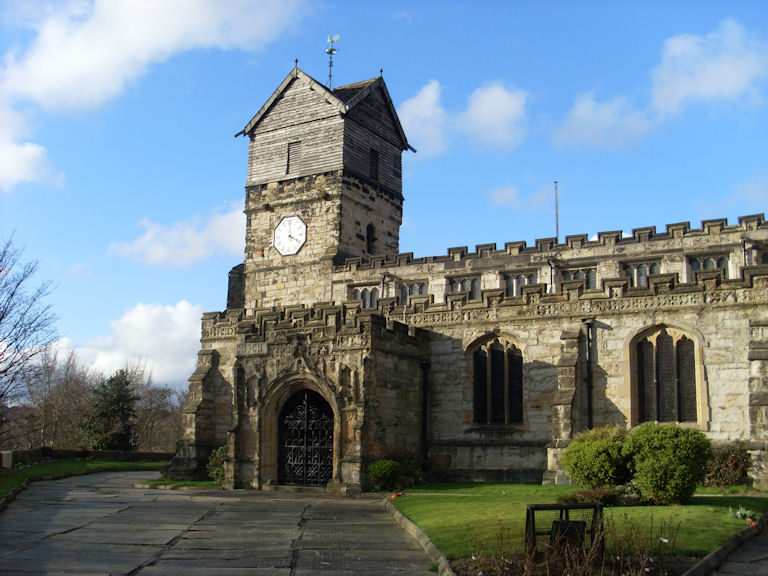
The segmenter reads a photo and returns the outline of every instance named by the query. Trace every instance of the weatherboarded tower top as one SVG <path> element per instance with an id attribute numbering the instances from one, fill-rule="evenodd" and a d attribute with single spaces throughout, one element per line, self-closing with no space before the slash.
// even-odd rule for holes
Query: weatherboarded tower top
<path id="1" fill-rule="evenodd" d="M 383 79 L 379 77 L 331 90 L 296 67 L 291 71 L 272 95 L 238 135 L 247 135 L 250 139 L 246 194 L 247 233 L 246 240 L 244 308 L 256 308 L 287 303 L 306 304 L 331 299 L 330 269 L 349 257 L 397 254 L 403 202 L 401 154 L 410 148 Z"/>

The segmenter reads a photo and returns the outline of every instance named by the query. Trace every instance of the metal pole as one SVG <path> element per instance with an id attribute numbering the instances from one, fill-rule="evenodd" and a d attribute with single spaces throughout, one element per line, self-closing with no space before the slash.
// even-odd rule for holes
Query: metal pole
<path id="1" fill-rule="evenodd" d="M 556 231 L 556 244 L 559 243 L 559 218 L 558 195 L 558 182 L 554 180 L 555 194 L 555 209 Z"/>

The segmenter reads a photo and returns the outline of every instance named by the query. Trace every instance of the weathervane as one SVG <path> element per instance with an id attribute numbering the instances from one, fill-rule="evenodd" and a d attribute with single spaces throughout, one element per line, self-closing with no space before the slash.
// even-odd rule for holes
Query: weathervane
<path id="1" fill-rule="evenodd" d="M 337 50 L 334 46 L 334 43 L 341 39 L 339 34 L 334 35 L 328 35 L 327 41 L 329 45 L 325 51 L 329 56 L 329 82 L 328 86 L 332 91 L 332 75 L 333 59 L 333 55 L 336 54 Z"/>

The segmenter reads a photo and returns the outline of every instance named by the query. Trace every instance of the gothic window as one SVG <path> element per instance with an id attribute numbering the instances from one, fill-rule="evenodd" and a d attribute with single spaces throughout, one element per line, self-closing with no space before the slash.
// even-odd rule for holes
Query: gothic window
<path id="1" fill-rule="evenodd" d="M 464 292 L 468 293 L 469 300 L 481 300 L 481 282 L 479 277 L 474 277 L 472 278 L 455 278 L 449 280 L 450 292 L 455 293 L 459 293 Z"/>
<path id="2" fill-rule="evenodd" d="M 470 300 L 481 300 L 481 284 L 479 278 L 472 278 L 470 286 Z"/>
<path id="3" fill-rule="evenodd" d="M 410 296 L 428 295 L 428 286 L 427 282 L 413 282 L 413 283 L 401 286 L 401 303 L 404 305 L 410 301 Z"/>
<path id="4" fill-rule="evenodd" d="M 644 262 L 640 263 L 629 263 L 624 265 L 624 273 L 629 282 L 630 287 L 639 287 L 644 288 L 648 286 L 648 276 L 658 274 L 660 273 L 660 264 L 657 262 Z"/>
<path id="5" fill-rule="evenodd" d="M 369 176 L 373 181 L 378 182 L 379 178 L 379 152 L 372 148 L 369 151 Z"/>
<path id="6" fill-rule="evenodd" d="M 352 294 L 352 299 L 361 301 L 364 309 L 376 308 L 378 303 L 379 293 L 378 287 L 371 288 L 355 289 Z"/>
<path id="7" fill-rule="evenodd" d="M 597 289 L 597 276 L 595 268 L 583 268 L 581 269 L 571 269 L 563 271 L 563 280 L 567 281 L 570 280 L 584 280 L 586 289 Z"/>
<path id="8" fill-rule="evenodd" d="M 723 278 L 728 279 L 729 277 L 729 261 L 728 257 L 724 255 L 718 256 L 701 256 L 689 257 L 689 263 L 691 271 L 694 272 L 702 270 L 714 270 L 718 269 L 722 270 Z"/>
<path id="9" fill-rule="evenodd" d="M 300 172 L 301 168 L 301 141 L 295 141 L 288 144 L 286 170 L 286 174 L 296 174 Z"/>
<path id="10" fill-rule="evenodd" d="M 506 289 L 505 291 L 506 297 L 514 297 L 522 295 L 522 288 L 527 284 L 537 284 L 537 273 L 512 275 L 506 277 Z"/>
<path id="11" fill-rule="evenodd" d="M 636 378 L 636 395 L 638 422 L 656 421 L 663 422 L 697 422 L 697 414 L 695 348 L 693 340 L 684 335 L 662 327 L 653 331 L 635 343 L 635 364 L 632 369 Z"/>
<path id="12" fill-rule="evenodd" d="M 473 416 L 475 424 L 521 424 L 523 420 L 523 364 L 521 351 L 511 344 L 498 340 L 493 340 L 476 349 L 472 354 L 473 368 Z"/>
<path id="13" fill-rule="evenodd" d="M 373 223 L 369 223 L 366 228 L 366 251 L 370 254 L 374 254 L 375 230 Z"/>

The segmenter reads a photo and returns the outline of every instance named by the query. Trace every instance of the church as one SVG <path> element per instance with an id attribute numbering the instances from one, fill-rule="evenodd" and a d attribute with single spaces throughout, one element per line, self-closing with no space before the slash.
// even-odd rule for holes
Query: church
<path id="1" fill-rule="evenodd" d="M 634 229 L 630 235 L 617 231 L 536 240 L 534 245 L 518 242 L 449 248 L 446 254 L 419 258 L 399 251 L 399 231 L 403 217 L 402 152 L 411 150 L 382 77 L 330 90 L 295 66 L 239 134 L 249 140 L 245 209 L 247 223 L 244 262 L 230 271 L 225 311 L 204 313 L 197 367 L 190 378 L 184 435 L 170 469 L 171 478 L 202 477 L 211 451 L 226 445 L 226 488 L 270 489 L 282 485 L 321 486 L 334 493 L 353 494 L 365 489 L 367 466 L 382 457 L 407 462 L 439 477 L 467 481 L 568 482 L 559 458 L 575 433 L 598 425 L 616 424 L 629 428 L 651 420 L 699 429 L 716 443 L 742 442 L 752 451 L 755 478 L 768 481 L 768 226 L 762 214 L 741 217 L 736 224 L 717 218 L 693 228 L 688 222 Z"/>

